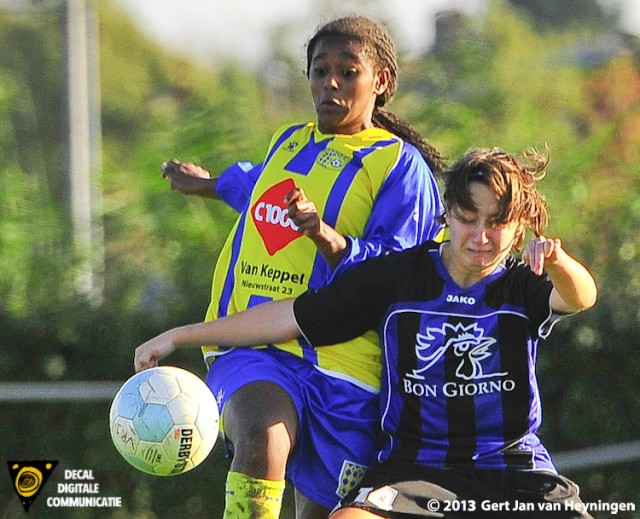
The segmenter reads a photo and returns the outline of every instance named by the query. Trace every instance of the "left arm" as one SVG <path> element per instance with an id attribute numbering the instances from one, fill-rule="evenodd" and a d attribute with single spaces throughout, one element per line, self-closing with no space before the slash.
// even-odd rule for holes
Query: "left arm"
<path id="1" fill-rule="evenodd" d="M 436 238 L 442 229 L 442 225 L 436 219 L 444 212 L 437 183 L 425 161 L 415 148 L 405 145 L 405 149 L 377 194 L 371 214 L 361 237 L 348 236 L 349 246 L 337 270 L 348 269 L 355 264 L 390 252 L 403 250 Z"/>
<path id="2" fill-rule="evenodd" d="M 285 202 L 288 206 L 288 213 L 289 217 L 298 228 L 299 231 L 304 234 L 312 240 L 323 257 L 332 270 L 338 265 L 346 253 L 348 245 L 347 238 L 321 219 L 318 214 L 317 209 L 314 203 L 306 197 L 306 195 L 302 189 L 296 188 L 285 197 Z"/>
<path id="3" fill-rule="evenodd" d="M 156 366 L 161 360 L 180 348 L 212 344 L 228 347 L 243 347 L 284 342 L 297 338 L 303 334 L 317 346 L 340 343 L 362 335 L 366 330 L 376 330 L 384 313 L 393 300 L 399 272 L 408 270 L 403 265 L 397 266 L 402 257 L 398 255 L 379 258 L 353 269 L 331 284 L 316 292 L 308 291 L 296 298 L 265 302 L 238 313 L 215 320 L 177 327 L 163 333 L 139 346 L 135 351 L 134 366 L 136 371 Z"/>
<path id="4" fill-rule="evenodd" d="M 435 237 L 442 228 L 436 219 L 443 211 L 437 184 L 427 165 L 415 149 L 409 148 L 404 150 L 398 162 L 389 174 L 377 195 L 362 236 L 356 237 L 343 235 L 320 218 L 313 202 L 309 201 L 301 190 L 295 190 L 287 196 L 286 202 L 289 206 L 289 216 L 303 233 L 314 241 L 318 249 L 332 269 L 344 270 L 356 263 L 394 251 L 404 250 Z"/>
<path id="5" fill-rule="evenodd" d="M 535 274 L 541 275 L 545 269 L 551 280 L 553 287 L 550 297 L 550 306 L 555 311 L 565 313 L 573 313 L 590 308 L 595 304 L 597 297 L 597 287 L 594 279 L 589 270 L 565 251 L 559 239 L 550 239 L 540 236 L 529 241 L 523 253 L 523 260 L 528 263 Z"/>

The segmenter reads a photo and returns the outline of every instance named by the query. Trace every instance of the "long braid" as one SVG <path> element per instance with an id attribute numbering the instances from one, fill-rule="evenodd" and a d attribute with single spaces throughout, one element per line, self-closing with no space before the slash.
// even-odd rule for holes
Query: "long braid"
<path id="1" fill-rule="evenodd" d="M 377 97 L 372 118 L 374 125 L 385 129 L 415 146 L 422 155 L 429 166 L 434 173 L 440 174 L 446 165 L 444 160 L 438 150 L 433 146 L 415 129 L 407 122 L 391 112 L 382 108 L 394 97 L 397 88 L 398 80 L 398 69 L 396 47 L 390 35 L 384 26 L 365 17 L 355 15 L 336 19 L 322 26 L 310 40 L 307 46 L 307 75 L 309 75 L 313 53 L 316 45 L 321 39 L 331 37 L 341 37 L 355 40 L 360 42 L 378 70 L 386 68 L 390 71 L 390 79 L 386 90 Z"/>
<path id="2" fill-rule="evenodd" d="M 422 155 L 432 171 L 436 174 L 441 174 L 446 165 L 445 161 L 437 149 L 432 145 L 414 128 L 405 121 L 390 111 L 379 108 L 375 108 L 372 119 L 375 125 L 388 130 L 406 141 L 414 145 Z"/>

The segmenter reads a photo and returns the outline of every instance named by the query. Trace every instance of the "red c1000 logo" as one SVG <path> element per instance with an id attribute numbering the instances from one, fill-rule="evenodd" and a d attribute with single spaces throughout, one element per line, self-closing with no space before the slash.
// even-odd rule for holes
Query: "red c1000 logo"
<path id="1" fill-rule="evenodd" d="M 287 207 L 284 201 L 286 195 L 296 187 L 293 179 L 287 179 L 266 190 L 251 208 L 251 216 L 262 239 L 266 249 L 270 256 L 287 246 L 292 241 L 302 236 L 293 221 L 289 219 Z"/>

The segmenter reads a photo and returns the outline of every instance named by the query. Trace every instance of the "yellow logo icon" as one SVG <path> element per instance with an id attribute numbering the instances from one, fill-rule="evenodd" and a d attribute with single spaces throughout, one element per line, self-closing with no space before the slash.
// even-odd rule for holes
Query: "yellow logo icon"
<path id="1" fill-rule="evenodd" d="M 57 465 L 59 461 L 30 460 L 32 461 L 8 461 L 9 472 L 13 482 L 14 488 L 19 497 L 26 512 L 39 494 L 47 480 Z"/>

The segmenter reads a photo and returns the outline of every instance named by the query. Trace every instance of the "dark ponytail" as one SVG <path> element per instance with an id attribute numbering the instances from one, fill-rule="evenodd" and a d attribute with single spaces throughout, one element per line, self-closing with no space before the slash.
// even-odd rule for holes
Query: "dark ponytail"
<path id="1" fill-rule="evenodd" d="M 434 174 L 441 174 L 446 165 L 444 160 L 438 150 L 432 145 L 415 129 L 408 123 L 390 111 L 379 108 L 375 108 L 373 115 L 373 121 L 376 126 L 386 129 L 399 137 L 415 146 L 421 154 Z"/>

